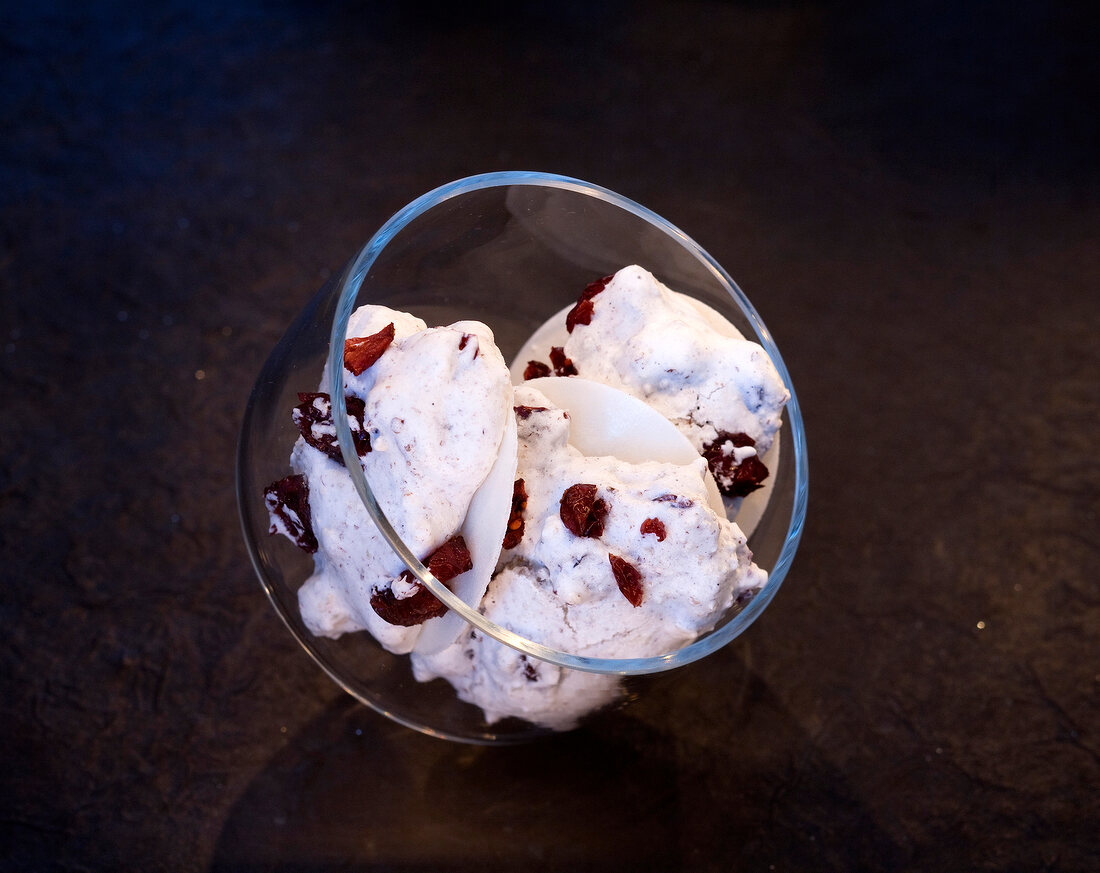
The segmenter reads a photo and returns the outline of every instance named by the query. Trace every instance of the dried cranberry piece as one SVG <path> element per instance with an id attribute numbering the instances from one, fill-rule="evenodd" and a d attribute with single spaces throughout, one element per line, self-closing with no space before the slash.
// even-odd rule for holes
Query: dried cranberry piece
<path id="1" fill-rule="evenodd" d="M 635 608 L 641 605 L 644 594 L 642 583 L 642 576 L 636 567 L 617 555 L 609 554 L 609 560 L 615 580 L 621 593 Z"/>
<path id="2" fill-rule="evenodd" d="M 693 506 L 693 501 L 688 498 L 679 498 L 677 495 L 669 493 L 655 498 L 653 498 L 654 502 L 665 502 L 670 503 L 677 508 L 685 509 Z"/>
<path id="3" fill-rule="evenodd" d="M 514 412 L 519 419 L 527 420 L 533 412 L 542 411 L 548 411 L 548 407 L 534 407 L 521 405 L 514 407 Z"/>
<path id="4" fill-rule="evenodd" d="M 436 578 L 441 582 L 448 582 L 456 576 L 473 568 L 472 559 L 464 538 L 460 535 L 455 535 L 445 542 L 432 553 L 424 563 Z M 414 578 L 412 573 L 407 570 L 402 574 L 410 581 Z"/>
<path id="5" fill-rule="evenodd" d="M 389 588 L 373 593 L 370 602 L 373 609 L 383 620 L 392 625 L 407 627 L 419 625 L 431 618 L 440 617 L 447 612 L 446 606 L 440 601 L 425 587 L 419 586 L 415 593 L 405 598 L 397 598 Z"/>
<path id="6" fill-rule="evenodd" d="M 564 490 L 560 503 L 560 516 L 567 529 L 576 536 L 595 538 L 602 536 L 604 528 L 604 522 L 610 506 L 602 499 L 596 499 L 597 486 L 593 484 L 575 484 Z"/>
<path id="7" fill-rule="evenodd" d="M 614 277 L 614 274 L 610 274 L 593 281 L 586 286 L 581 295 L 581 299 L 591 299 L 604 290 Z"/>
<path id="8" fill-rule="evenodd" d="M 563 347 L 551 347 L 550 354 L 551 363 L 554 368 L 554 375 L 561 377 L 576 375 L 578 372 L 570 358 L 566 357 Z"/>
<path id="9" fill-rule="evenodd" d="M 570 310 L 566 317 L 566 325 L 568 333 L 572 333 L 574 328 L 578 324 L 587 325 L 591 323 L 591 319 L 594 312 L 594 305 L 591 299 L 582 299 Z"/>
<path id="10" fill-rule="evenodd" d="M 331 411 L 331 399 L 329 394 L 298 392 L 300 404 L 292 409 L 292 417 L 306 443 L 343 465 L 343 459 L 335 432 Z M 361 457 L 371 451 L 369 436 L 364 425 L 365 403 L 361 398 L 345 397 L 345 406 L 356 452 Z"/>
<path id="11" fill-rule="evenodd" d="M 407 627 L 418 625 L 429 619 L 444 615 L 448 608 L 426 588 L 417 581 L 411 572 L 406 569 L 400 577 L 416 585 L 417 589 L 410 597 L 397 598 L 390 588 L 372 594 L 371 605 L 377 614 L 390 624 Z M 423 563 L 440 582 L 446 583 L 458 575 L 472 569 L 472 559 L 463 537 L 456 535 L 437 548 Z"/>
<path id="12" fill-rule="evenodd" d="M 568 333 L 572 333 L 576 324 L 589 325 L 594 309 L 593 298 L 604 290 L 604 289 L 614 276 L 609 275 L 589 283 L 582 292 L 577 303 L 566 316 L 566 325 Z"/>
<path id="13" fill-rule="evenodd" d="M 346 339 L 344 350 L 344 366 L 355 375 L 360 375 L 377 361 L 393 341 L 395 337 L 395 326 L 392 322 L 378 332 L 366 337 Z"/>
<path id="14" fill-rule="evenodd" d="M 768 477 L 769 472 L 765 464 L 756 455 L 743 460 L 736 470 L 734 491 L 736 496 L 744 496 L 762 487 L 762 483 Z"/>
<path id="15" fill-rule="evenodd" d="M 527 681 L 533 682 L 538 681 L 538 674 L 536 669 L 533 664 L 531 664 L 526 655 L 521 654 L 519 658 L 523 665 L 522 670 L 524 676 Z"/>
<path id="16" fill-rule="evenodd" d="M 743 497 L 758 489 L 770 473 L 756 454 L 745 458 L 738 464 L 733 448 L 755 447 L 755 440 L 744 433 L 732 433 L 720 431 L 714 441 L 704 446 L 702 455 L 707 461 L 722 494 L 729 497 Z"/>
<path id="17" fill-rule="evenodd" d="M 315 553 L 318 548 L 318 542 L 312 528 L 308 483 L 303 475 L 298 474 L 286 477 L 267 486 L 264 490 L 265 503 L 272 521 L 270 534 L 282 532 L 298 546 L 308 553 Z"/>
<path id="18" fill-rule="evenodd" d="M 475 339 L 475 346 L 472 358 L 477 359 L 480 349 L 480 345 L 476 342 L 476 337 L 472 334 L 468 333 L 464 333 L 460 339 L 458 347 L 460 351 L 464 349 L 471 338 Z"/>
<path id="19" fill-rule="evenodd" d="M 506 532 L 504 537 L 503 544 L 503 549 L 511 549 L 516 547 L 522 539 L 525 528 L 524 513 L 526 509 L 528 496 L 525 489 L 525 480 L 521 478 L 514 482 L 511 510 Z"/>
<path id="20" fill-rule="evenodd" d="M 551 370 L 548 365 L 542 362 L 533 360 L 528 362 L 523 374 L 523 378 L 525 381 L 530 379 L 550 376 Z"/>
<path id="21" fill-rule="evenodd" d="M 656 518 L 647 518 L 641 523 L 640 530 L 641 535 L 654 534 L 659 542 L 663 542 L 666 537 L 666 529 L 664 523 L 660 520 Z"/>

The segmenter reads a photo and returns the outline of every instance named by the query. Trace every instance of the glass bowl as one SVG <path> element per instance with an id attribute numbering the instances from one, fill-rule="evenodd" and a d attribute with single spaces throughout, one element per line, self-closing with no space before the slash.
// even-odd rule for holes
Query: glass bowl
<path id="1" fill-rule="evenodd" d="M 480 708 L 461 701 L 446 681 L 416 682 L 407 655 L 392 655 L 364 631 L 334 639 L 315 637 L 303 625 L 296 592 L 312 571 L 313 560 L 283 537 L 270 536 L 262 489 L 289 472 L 289 453 L 298 435 L 290 415 L 298 391 L 315 391 L 328 360 L 331 396 L 343 396 L 342 354 L 348 317 L 360 304 L 374 303 L 409 312 L 431 325 L 476 319 L 489 325 L 507 362 L 550 317 L 571 304 L 589 281 L 637 262 L 665 284 L 710 306 L 765 348 L 790 393 L 778 441 L 782 447 L 752 521 L 749 543 L 756 563 L 770 574 L 766 585 L 746 604 L 735 605 L 712 630 L 681 649 L 645 658 L 593 658 L 549 648 L 492 623 L 438 582 L 388 525 L 357 462 L 346 414 L 341 404 L 332 404 L 337 433 L 353 482 L 379 529 L 423 585 L 475 627 L 525 655 L 567 669 L 624 677 L 627 686 L 617 700 L 626 702 L 645 690 L 638 677 L 683 666 L 716 651 L 744 631 L 767 607 L 787 574 L 801 536 L 809 491 L 805 436 L 798 401 L 778 349 L 759 315 L 727 273 L 687 235 L 646 208 L 599 186 L 566 177 L 534 172 L 498 172 L 459 180 L 426 193 L 393 216 L 335 278 L 325 284 L 291 326 L 266 362 L 247 403 L 238 452 L 237 489 L 243 532 L 256 572 L 276 611 L 305 650 L 346 691 L 389 718 L 427 734 L 466 742 L 491 743 L 524 741 L 553 731 L 513 717 L 487 725 Z"/>

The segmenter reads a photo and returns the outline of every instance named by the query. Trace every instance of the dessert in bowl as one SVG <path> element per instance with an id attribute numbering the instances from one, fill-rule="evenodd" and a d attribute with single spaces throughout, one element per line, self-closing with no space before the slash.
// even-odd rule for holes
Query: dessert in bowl
<path id="1" fill-rule="evenodd" d="M 623 679 L 668 670 L 710 654 L 742 632 L 774 597 L 798 546 L 807 497 L 805 441 L 797 402 L 778 351 L 752 306 L 724 271 L 684 234 L 644 208 L 596 185 L 539 173 L 497 173 L 458 181 L 422 196 L 393 217 L 303 312 L 268 360 L 249 401 L 240 444 L 238 487 L 245 537 L 262 583 L 277 610 L 304 648 L 351 694 L 401 723 L 436 735 L 476 742 L 513 742 L 570 727 L 625 698 Z"/>

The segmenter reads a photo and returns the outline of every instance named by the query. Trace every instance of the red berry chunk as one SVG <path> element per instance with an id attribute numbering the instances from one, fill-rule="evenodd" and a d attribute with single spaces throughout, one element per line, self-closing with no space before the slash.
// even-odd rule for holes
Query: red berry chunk
<path id="1" fill-rule="evenodd" d="M 743 497 L 758 489 L 770 473 L 756 454 L 745 458 L 738 464 L 733 448 L 754 447 L 756 442 L 746 434 L 720 431 L 715 440 L 704 447 L 702 455 L 707 461 L 722 494 L 729 497 Z"/>
<path id="2" fill-rule="evenodd" d="M 641 575 L 637 568 L 619 556 L 609 554 L 609 560 L 615 580 L 621 593 L 635 607 L 641 606 L 644 594 Z"/>
<path id="3" fill-rule="evenodd" d="M 550 354 L 551 363 L 554 368 L 554 375 L 561 377 L 576 375 L 578 372 L 570 358 L 566 357 L 563 347 L 551 347 Z"/>
<path id="4" fill-rule="evenodd" d="M 641 535 L 654 534 L 659 542 L 663 542 L 666 537 L 666 529 L 664 523 L 656 518 L 647 518 L 641 523 L 640 530 Z"/>
<path id="5" fill-rule="evenodd" d="M 458 347 L 460 351 L 464 349 L 470 340 L 474 339 L 474 346 L 473 357 L 475 360 L 478 356 L 480 348 L 476 338 L 473 334 L 464 333 L 460 339 Z"/>
<path id="6" fill-rule="evenodd" d="M 416 590 L 410 597 L 399 598 L 389 589 L 375 592 L 371 598 L 371 605 L 377 614 L 390 624 L 407 627 L 418 625 L 429 619 L 444 615 L 448 608 L 425 587 L 415 580 Z M 424 562 L 431 573 L 441 582 L 445 583 L 462 573 L 472 569 L 472 560 L 462 535 L 456 535 L 435 550 Z M 407 581 L 414 582 L 415 578 L 407 569 L 400 576 Z"/>
<path id="7" fill-rule="evenodd" d="M 594 309 L 592 298 L 601 293 L 613 277 L 609 275 L 594 281 L 585 287 L 576 304 L 566 316 L 566 325 L 568 333 L 572 333 L 576 324 L 589 325 Z"/>
<path id="8" fill-rule="evenodd" d="M 303 475 L 292 475 L 271 484 L 264 489 L 265 502 L 272 522 L 270 530 L 271 534 L 282 532 L 298 546 L 308 553 L 315 553 L 318 548 L 318 542 L 312 528 L 308 483 Z"/>
<path id="9" fill-rule="evenodd" d="M 516 547 L 522 539 L 525 527 L 524 514 L 526 509 L 528 496 L 525 489 L 525 480 L 521 478 L 515 481 L 513 493 L 511 511 L 503 543 L 503 549 L 511 549 Z"/>
<path id="10" fill-rule="evenodd" d="M 596 499 L 597 486 L 593 484 L 574 484 L 564 491 L 560 503 L 560 516 L 567 529 L 576 536 L 598 538 L 603 534 L 605 518 L 610 508 L 603 499 Z"/>
<path id="11" fill-rule="evenodd" d="M 421 624 L 429 619 L 443 616 L 448 610 L 426 587 L 418 585 L 417 589 L 412 595 L 398 599 L 389 588 L 372 594 L 370 602 L 373 609 L 387 623 L 398 626 L 409 627 Z"/>
<path id="12" fill-rule="evenodd" d="M 533 360 L 528 362 L 523 374 L 523 379 L 526 380 L 537 378 L 550 376 L 551 370 L 549 366 L 542 362 Z"/>
<path id="13" fill-rule="evenodd" d="M 522 671 L 526 680 L 530 682 L 535 682 L 539 680 L 538 672 L 534 665 L 529 661 L 526 655 L 520 655 L 519 660 L 522 665 Z"/>
<path id="14" fill-rule="evenodd" d="M 472 559 L 464 538 L 460 535 L 455 535 L 445 542 L 432 553 L 424 563 L 436 578 L 442 582 L 447 582 L 462 573 L 472 569 Z M 412 572 L 407 570 L 402 574 L 409 582 L 414 578 Z"/>
<path id="15" fill-rule="evenodd" d="M 331 399 L 329 394 L 298 392 L 300 404 L 292 409 L 292 418 L 306 442 L 339 463 L 344 463 L 336 435 L 331 412 Z M 364 426 L 365 404 L 361 398 L 345 397 L 345 404 L 348 420 L 357 454 L 361 457 L 371 451 L 369 436 Z"/>
<path id="16" fill-rule="evenodd" d="M 594 305 L 591 299 L 582 299 L 570 310 L 566 317 L 566 323 L 567 331 L 571 334 L 577 324 L 587 325 L 591 323 L 591 319 L 594 312 Z"/>
<path id="17" fill-rule="evenodd" d="M 514 407 L 514 412 L 519 419 L 523 420 L 527 420 L 533 412 L 544 411 L 548 411 L 548 407 L 534 407 L 521 405 Z"/>
<path id="18" fill-rule="evenodd" d="M 392 322 L 378 332 L 369 336 L 345 340 L 344 355 L 344 366 L 355 375 L 360 375 L 377 361 L 386 350 L 395 338 L 395 326 Z"/>

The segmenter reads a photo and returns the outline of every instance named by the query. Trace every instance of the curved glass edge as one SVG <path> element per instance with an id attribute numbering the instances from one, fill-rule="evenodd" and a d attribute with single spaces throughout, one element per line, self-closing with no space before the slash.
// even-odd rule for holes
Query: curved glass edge
<path id="1" fill-rule="evenodd" d="M 741 307 L 791 395 L 787 408 L 795 458 L 796 491 L 785 543 L 764 587 L 730 623 L 674 652 L 642 658 L 605 658 L 574 655 L 539 644 L 487 619 L 439 582 L 397 534 L 373 495 L 359 461 L 343 405 L 333 404 L 335 427 L 341 451 L 355 489 L 387 542 L 408 568 L 431 593 L 470 624 L 512 649 L 564 668 L 628 676 L 655 673 L 686 665 L 719 649 L 744 632 L 773 599 L 790 567 L 802 535 L 808 499 L 808 464 L 802 416 L 789 373 L 769 330 L 739 286 L 705 250 L 684 232 L 654 212 L 606 188 L 569 177 L 533 171 L 500 171 L 458 179 L 424 194 L 393 215 L 349 263 L 339 280 L 340 294 L 330 338 L 328 362 L 331 397 L 344 396 L 343 349 L 347 326 L 365 276 L 385 246 L 407 225 L 426 210 L 463 193 L 507 185 L 535 185 L 569 190 L 607 201 L 651 223 L 673 237 L 706 266 Z"/>

